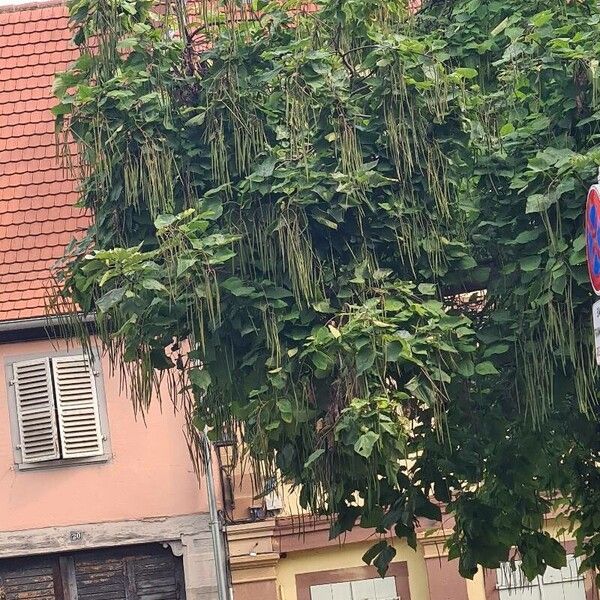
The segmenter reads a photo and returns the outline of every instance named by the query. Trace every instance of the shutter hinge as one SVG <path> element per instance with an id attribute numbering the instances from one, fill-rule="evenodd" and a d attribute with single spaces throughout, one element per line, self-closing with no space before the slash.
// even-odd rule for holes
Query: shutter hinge
<path id="1" fill-rule="evenodd" d="M 94 370 L 93 373 L 94 376 L 97 377 L 98 377 L 100 373 L 99 372 L 98 370 Z"/>
<path id="2" fill-rule="evenodd" d="M 14 386 L 15 385 L 15 381 L 16 380 L 13 379 L 9 380 L 9 384 L 10 386 Z"/>
<path id="3" fill-rule="evenodd" d="M 19 444 L 14 447 L 18 450 L 21 450 L 22 448 L 21 444 Z"/>

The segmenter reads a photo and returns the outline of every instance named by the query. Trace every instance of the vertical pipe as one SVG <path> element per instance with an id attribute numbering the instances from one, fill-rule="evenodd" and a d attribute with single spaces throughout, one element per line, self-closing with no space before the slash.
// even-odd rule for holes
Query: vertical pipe
<path id="1" fill-rule="evenodd" d="M 207 495 L 209 508 L 209 515 L 216 572 L 218 600 L 231 600 L 227 577 L 226 555 L 224 550 L 223 539 L 218 511 L 214 482 L 214 478 L 212 462 L 212 446 L 207 436 L 206 431 L 202 433 L 204 448 L 204 453 L 206 480 Z"/>
<path id="2" fill-rule="evenodd" d="M 200 434 L 203 446 L 203 457 L 204 461 L 207 496 L 209 511 L 209 525 L 211 532 L 217 587 L 217 596 L 218 600 L 232 600 L 233 596 L 228 585 L 227 572 L 227 555 L 224 550 L 223 538 L 218 511 L 215 489 L 212 459 L 212 445 L 207 435 L 208 427 Z M 190 348 L 196 348 L 195 335 L 193 331 L 190 336 Z M 197 359 L 192 362 L 198 366 L 201 364 Z"/>

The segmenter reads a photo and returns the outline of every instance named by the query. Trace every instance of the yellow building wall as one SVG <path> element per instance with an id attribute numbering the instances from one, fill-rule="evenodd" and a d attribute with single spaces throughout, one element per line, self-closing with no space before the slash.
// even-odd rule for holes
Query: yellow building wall
<path id="1" fill-rule="evenodd" d="M 337 569 L 366 566 L 361 558 L 374 542 L 348 544 L 315 550 L 289 553 L 286 558 L 281 558 L 277 566 L 277 577 L 280 600 L 296 600 L 296 589 L 295 576 L 299 574 L 333 569 Z M 406 561 L 408 569 L 411 600 L 430 600 L 429 595 L 426 570 L 423 549 L 419 545 L 416 552 L 401 541 L 393 544 L 397 551 L 394 561 Z"/>
<path id="2" fill-rule="evenodd" d="M 467 591 L 469 600 L 486 600 L 484 578 L 481 569 L 477 574 L 472 581 L 467 580 Z"/>

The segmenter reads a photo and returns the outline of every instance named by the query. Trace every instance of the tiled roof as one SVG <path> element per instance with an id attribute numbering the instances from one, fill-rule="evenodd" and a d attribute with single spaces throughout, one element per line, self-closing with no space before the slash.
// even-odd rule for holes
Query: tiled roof
<path id="1" fill-rule="evenodd" d="M 71 34 L 63 1 L 49 1 L 38 4 L 0 7 L 0 322 L 44 316 L 48 291 L 52 283 L 51 268 L 63 254 L 66 245 L 85 231 L 90 220 L 73 204 L 77 201 L 76 184 L 71 174 L 62 168 L 57 157 L 53 115 L 49 110 L 56 102 L 51 91 L 54 74 L 65 69 L 76 57 L 76 51 L 70 42 Z M 304 10 L 313 11 L 316 6 L 306 3 Z M 420 6 L 420 0 L 413 0 L 412 7 Z"/>
<path id="2" fill-rule="evenodd" d="M 71 35 L 63 2 L 46 2 L 42 4 L 0 8 L 0 321 L 45 316 L 45 301 L 51 281 L 51 267 L 62 255 L 66 244 L 86 229 L 88 220 L 81 210 L 74 207 L 77 198 L 76 185 L 71 175 L 62 168 L 57 157 L 53 118 L 50 109 L 56 102 L 52 94 L 53 77 L 56 72 L 63 71 L 77 55 L 70 42 Z"/>

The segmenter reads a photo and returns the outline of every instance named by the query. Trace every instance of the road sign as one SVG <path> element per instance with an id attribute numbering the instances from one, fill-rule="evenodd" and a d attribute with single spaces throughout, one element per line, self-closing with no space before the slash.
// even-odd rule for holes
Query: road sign
<path id="1" fill-rule="evenodd" d="M 590 187 L 587 197 L 585 221 L 586 251 L 589 277 L 594 291 L 600 297 L 600 184 L 595 184 Z"/>

